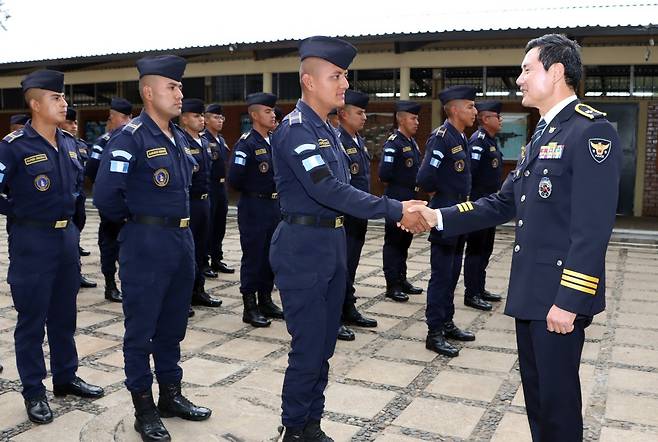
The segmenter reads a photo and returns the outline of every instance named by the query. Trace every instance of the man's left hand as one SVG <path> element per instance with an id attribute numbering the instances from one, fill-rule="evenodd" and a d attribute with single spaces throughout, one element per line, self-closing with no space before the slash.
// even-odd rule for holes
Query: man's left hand
<path id="1" fill-rule="evenodd" d="M 574 330 L 574 321 L 577 315 L 574 313 L 562 309 L 555 305 L 553 305 L 550 309 L 546 318 L 547 326 L 548 331 L 563 334 L 568 334 Z"/>

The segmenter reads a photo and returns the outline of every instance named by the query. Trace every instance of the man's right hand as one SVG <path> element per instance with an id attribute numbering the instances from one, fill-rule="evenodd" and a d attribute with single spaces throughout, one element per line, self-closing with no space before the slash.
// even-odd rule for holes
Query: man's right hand
<path id="1" fill-rule="evenodd" d="M 402 202 L 402 206 L 403 217 L 398 223 L 399 226 L 410 233 L 419 233 L 429 231 L 433 226 L 427 222 L 425 216 L 420 212 L 410 210 L 413 208 L 419 208 L 418 210 L 426 209 L 432 211 L 426 207 L 427 202 L 419 200 L 410 200 Z M 434 225 L 437 223 L 434 220 Z"/>

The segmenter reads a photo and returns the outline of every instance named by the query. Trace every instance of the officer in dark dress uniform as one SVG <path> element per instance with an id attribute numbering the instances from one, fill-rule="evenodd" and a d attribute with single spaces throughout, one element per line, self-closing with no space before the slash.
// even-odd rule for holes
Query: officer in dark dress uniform
<path id="1" fill-rule="evenodd" d="M 98 234 L 98 244 L 100 252 L 101 269 L 104 276 L 105 284 L 104 298 L 112 302 L 122 302 L 122 296 L 116 284 L 115 276 L 116 272 L 116 266 L 119 256 L 119 248 L 118 235 L 125 221 L 114 222 L 107 218 L 103 213 L 99 211 L 100 219 Z M 107 132 L 98 138 L 93 144 L 90 157 L 85 167 L 85 175 L 91 183 L 95 183 L 100 161 L 107 143 L 114 134 L 119 133 L 132 117 L 132 105 L 129 101 L 122 98 L 115 97 L 111 99 L 106 128 Z"/>
<path id="2" fill-rule="evenodd" d="M 60 128 L 72 136 L 76 141 L 76 145 L 80 164 L 84 167 L 88 159 L 87 145 L 82 139 L 78 138 L 78 132 L 77 111 L 71 107 L 67 107 L 67 111 L 66 120 L 60 124 Z M 73 217 L 73 221 L 81 233 L 86 223 L 86 211 L 85 209 L 86 195 L 84 188 L 84 172 L 82 171 L 78 177 L 79 185 L 79 192 L 76 198 L 76 209 Z M 81 274 L 80 277 L 81 282 L 80 284 L 81 288 L 94 288 L 98 285 Z M 89 256 L 90 252 L 79 246 L 79 252 L 80 256 Z"/>
<path id="3" fill-rule="evenodd" d="M 328 379 L 329 361 L 334 351 L 346 285 L 346 241 L 343 227 L 344 213 L 361 218 L 386 218 L 419 232 L 423 220 L 408 217 L 406 210 L 418 201 L 402 203 L 385 197 L 378 198 L 350 186 L 349 160 L 327 118 L 330 109 L 344 106 L 343 94 L 348 87 L 346 71 L 357 50 L 347 42 L 334 38 L 317 36 L 303 40 L 300 45 L 302 97 L 291 114 L 286 116 L 272 136 L 272 147 L 276 184 L 280 199 L 282 220 L 273 235 L 270 256 L 276 284 L 281 294 L 287 328 L 292 337 L 291 347 L 282 393 L 283 441 L 331 441 L 321 429 L 320 421 L 324 408 L 324 392 Z"/>
<path id="4" fill-rule="evenodd" d="M 14 333 L 17 368 L 21 380 L 27 413 L 30 421 L 41 424 L 51 422 L 53 417 L 42 381 L 47 375 L 42 347 L 45 329 L 47 328 L 54 396 L 76 395 L 82 397 L 97 398 L 103 396 L 103 389 L 86 383 L 77 376 L 78 359 L 74 338 L 76 326 L 76 297 L 80 287 L 79 230 L 72 221 L 80 185 L 79 176 L 82 170 L 75 138 L 57 127 L 66 119 L 67 104 L 64 98 L 64 73 L 48 70 L 40 70 L 27 75 L 21 83 L 25 99 L 31 109 L 33 118 L 24 128 L 9 134 L 0 143 L 0 187 L 10 186 L 11 193 L 8 199 L 0 198 L 0 213 L 12 218 L 12 226 L 9 233 L 9 261 L 8 280 L 18 317 Z"/>
<path id="5" fill-rule="evenodd" d="M 365 141 L 358 132 L 363 129 L 366 119 L 366 108 L 370 99 L 367 94 L 348 89 L 345 93 L 345 106 L 338 111 L 340 124 L 339 131 L 339 139 L 349 158 L 350 184 L 357 189 L 370 193 L 370 164 L 371 158 L 366 148 Z M 343 306 L 342 320 L 343 324 L 364 327 L 377 327 L 377 321 L 373 319 L 364 317 L 355 307 L 356 300 L 354 283 L 362 249 L 365 242 L 368 220 L 346 215 L 344 224 L 346 237 L 347 255 L 347 280 L 345 298 Z M 351 340 L 355 338 L 353 331 L 344 326 L 339 332 L 338 339 Z"/>
<path id="6" fill-rule="evenodd" d="M 579 45 L 562 35 L 548 34 L 529 42 L 517 82 L 523 95 L 523 106 L 538 108 L 541 118 L 528 145 L 524 147 L 515 170 L 507 178 L 499 192 L 471 203 L 463 203 L 431 213 L 421 208 L 427 220 L 436 215 L 437 228 L 452 236 L 489 227 L 515 219 L 517 227 L 505 313 L 515 318 L 520 371 L 531 434 L 534 442 L 574 442 L 583 440 L 582 406 L 579 369 L 586 328 L 594 316 L 605 309 L 605 254 L 615 220 L 623 149 L 616 131 L 602 113 L 579 101 L 575 95 L 582 73 Z"/>
<path id="7" fill-rule="evenodd" d="M 226 186 L 226 167 L 230 154 L 227 144 L 220 133 L 225 121 L 222 106 L 218 104 L 211 104 L 206 107 L 205 120 L 205 130 L 201 135 L 208 141 L 212 154 L 212 162 L 210 178 L 210 223 L 209 244 L 208 248 L 211 261 L 210 265 L 205 265 L 204 276 L 212 278 L 217 278 L 217 272 L 232 274 L 235 270 L 227 266 L 223 261 L 222 243 L 225 235 L 228 206 L 228 200 Z"/>
<path id="8" fill-rule="evenodd" d="M 454 86 L 443 90 L 439 96 L 448 117 L 444 124 L 434 131 L 428 140 L 422 165 L 418 174 L 418 183 L 422 189 L 433 195 L 429 206 L 435 208 L 468 201 L 471 188 L 470 157 L 466 138 L 462 131 L 474 123 L 477 111 L 474 106 L 475 89 L 468 86 Z M 431 243 L 431 274 L 427 292 L 426 320 L 428 327 L 428 334 L 426 340 L 426 348 L 446 356 L 453 357 L 460 353 L 446 338 L 462 341 L 472 341 L 476 337 L 470 332 L 461 330 L 453 323 L 454 309 L 454 292 L 461 272 L 465 235 L 449 236 L 433 230 L 428 239 Z"/>
<path id="9" fill-rule="evenodd" d="M 191 304 L 212 307 L 221 307 L 222 301 L 210 296 L 205 290 L 204 266 L 206 262 L 210 215 L 209 193 L 211 160 L 212 156 L 207 140 L 201 137 L 200 133 L 204 126 L 204 104 L 202 100 L 195 98 L 185 98 L 182 103 L 182 111 L 180 122 L 189 146 L 190 151 L 197 164 L 194 169 L 190 191 L 190 229 L 193 235 L 195 251 L 195 280 L 193 288 Z"/>
<path id="10" fill-rule="evenodd" d="M 472 187 L 470 199 L 475 200 L 499 191 L 503 170 L 502 155 L 495 137 L 502 127 L 500 113 L 503 103 L 495 101 L 476 102 L 478 114 L 479 128 L 469 139 L 469 148 L 471 159 L 471 165 Z M 495 226 L 490 228 L 468 234 L 466 243 L 464 265 L 465 305 L 478 309 L 489 310 L 489 302 L 497 302 L 502 299 L 500 295 L 491 293 L 485 289 L 486 271 L 494 246 L 495 232 Z M 480 298 L 483 302 L 471 302 L 475 298 Z"/>
<path id="11" fill-rule="evenodd" d="M 170 437 L 160 418 L 175 416 L 194 421 L 209 419 L 211 410 L 193 404 L 181 394 L 180 343 L 185 336 L 194 278 L 194 242 L 189 226 L 189 190 L 195 161 L 190 152 L 184 133 L 169 120 L 180 115 L 182 104 L 182 77 L 186 63 L 184 59 L 171 55 L 142 58 L 136 62 L 140 77 L 140 93 L 145 106 L 142 113 L 111 138 L 105 147 L 98 173 L 94 201 L 99 210 L 115 222 L 128 219 L 120 233 L 119 276 L 122 284 L 125 333 L 123 349 L 127 389 L 131 392 L 136 418 L 134 428 L 145 441 L 169 441 Z M 152 373 L 148 359 L 152 353 L 160 394 L 156 409 L 151 391 Z"/>
<path id="12" fill-rule="evenodd" d="M 12 132 L 23 128 L 27 122 L 30 118 L 29 115 L 25 114 L 15 114 L 10 116 L 10 132 Z"/>
<path id="13" fill-rule="evenodd" d="M 280 219 L 280 212 L 274 179 L 274 170 L 272 166 L 272 148 L 270 144 L 270 132 L 276 125 L 273 110 L 277 97 L 269 93 L 254 93 L 247 96 L 248 112 L 254 128 L 242 135 L 234 147 L 232 160 L 229 167 L 229 184 L 241 193 L 238 203 L 238 223 L 242 253 L 240 272 L 240 291 L 244 302 L 243 321 L 257 327 L 266 327 L 270 325 L 268 318 L 283 318 L 283 311 L 273 303 L 271 296 L 274 283 L 274 277 L 269 261 L 270 240 Z"/>
<path id="14" fill-rule="evenodd" d="M 419 147 L 413 138 L 418 128 L 418 114 L 421 108 L 419 104 L 409 101 L 399 100 L 395 106 L 395 116 L 398 127 L 385 143 L 383 149 L 379 167 L 379 177 L 381 181 L 387 184 L 384 194 L 389 197 L 401 200 L 407 200 L 414 199 L 418 190 L 416 183 L 416 177 L 421 161 Z M 398 302 L 408 302 L 408 294 L 422 294 L 422 289 L 411 285 L 407 279 L 407 267 L 406 262 L 413 235 L 398 228 L 395 222 L 388 221 L 385 225 L 385 231 L 383 251 L 383 268 L 387 284 L 386 297 Z"/>

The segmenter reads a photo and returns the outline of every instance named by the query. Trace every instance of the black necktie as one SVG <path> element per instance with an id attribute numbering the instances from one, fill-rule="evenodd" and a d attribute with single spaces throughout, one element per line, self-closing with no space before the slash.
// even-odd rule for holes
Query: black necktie
<path id="1" fill-rule="evenodd" d="M 542 135 L 547 125 L 546 121 L 542 118 L 538 123 L 534 132 L 531 139 L 530 146 L 530 152 L 529 154 L 534 151 L 535 147 L 535 145 L 539 139 Z"/>

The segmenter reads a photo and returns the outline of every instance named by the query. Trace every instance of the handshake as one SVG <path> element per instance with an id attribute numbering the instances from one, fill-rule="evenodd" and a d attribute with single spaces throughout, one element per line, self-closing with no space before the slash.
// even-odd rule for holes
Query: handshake
<path id="1" fill-rule="evenodd" d="M 435 225 L 436 227 L 438 221 L 436 211 L 426 206 L 428 202 L 419 200 L 411 200 L 402 202 L 403 216 L 401 220 L 396 224 L 402 229 L 413 234 L 430 231 Z"/>

